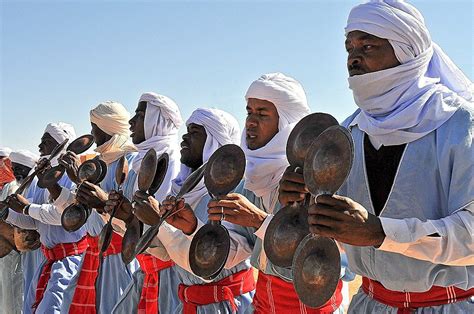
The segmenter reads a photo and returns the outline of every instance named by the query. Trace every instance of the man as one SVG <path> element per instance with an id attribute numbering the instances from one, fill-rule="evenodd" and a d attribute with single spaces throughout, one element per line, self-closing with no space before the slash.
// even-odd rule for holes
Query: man
<path id="1" fill-rule="evenodd" d="M 3 251 L 7 246 L 10 251 L 9 255 L 3 256 L 6 252 L 0 252 L 0 269 L 0 307 L 4 313 L 21 313 L 23 297 L 23 273 L 21 263 L 21 252 L 37 249 L 39 246 L 39 236 L 36 231 L 30 230 L 25 230 L 13 227 L 4 221 L 0 221 L 0 246 Z M 0 201 L 4 201 L 8 195 L 14 193 L 23 180 L 35 165 L 39 157 L 27 150 L 18 150 L 10 153 L 9 157 L 15 180 L 7 184 L 4 189 L 2 194 Z"/>
<path id="2" fill-rule="evenodd" d="M 178 274 L 180 281 L 178 292 L 180 303 L 176 308 L 172 309 L 171 313 L 224 313 L 245 312 L 249 307 L 253 296 L 254 284 L 253 273 L 248 260 L 239 263 L 234 267 L 223 270 L 213 281 L 206 281 L 192 273 L 188 259 L 191 236 L 198 223 L 202 226 L 207 219 L 207 207 L 210 197 L 202 179 L 193 190 L 183 196 L 178 205 L 182 209 L 185 205 L 187 210 L 181 213 L 181 222 L 176 225 L 184 231 L 178 230 L 165 223 L 160 229 L 157 239 L 161 241 L 170 257 L 178 266 L 172 267 Z M 186 123 L 187 131 L 181 143 L 181 170 L 172 187 L 172 195 L 177 195 L 187 177 L 209 159 L 213 152 L 223 145 L 239 142 L 240 129 L 234 117 L 224 111 L 213 109 L 200 108 L 194 111 Z M 155 224 L 159 221 L 159 209 L 156 200 L 138 191 L 133 198 L 136 202 L 136 215 L 146 223 Z M 173 196 L 166 199 L 162 204 L 172 207 L 177 201 Z M 161 286 L 160 293 L 169 287 Z M 156 254 L 154 249 L 150 249 L 151 254 Z M 231 224 L 224 224 L 231 229 Z"/>
<path id="3" fill-rule="evenodd" d="M 21 196 L 16 194 L 9 198 L 9 204 L 10 208 L 3 219 L 16 226 L 26 229 L 37 230 L 40 235 L 41 248 L 47 260 L 41 266 L 31 265 L 27 267 L 37 268 L 28 292 L 25 292 L 24 313 L 30 313 L 36 311 L 40 313 L 47 312 L 59 312 L 62 304 L 65 290 L 71 280 L 79 270 L 82 254 L 87 249 L 87 242 L 84 237 L 86 232 L 84 227 L 74 232 L 67 232 L 60 224 L 60 216 L 57 211 L 44 211 L 43 207 L 52 205 L 48 204 L 49 199 L 55 200 L 60 195 L 60 188 L 40 189 L 34 180 L 28 190 L 28 200 Z M 48 124 L 42 137 L 39 146 L 40 157 L 47 157 L 58 144 L 66 140 L 70 143 L 75 137 L 75 131 L 71 125 L 61 122 Z M 71 189 L 72 183 L 67 176 L 62 176 L 58 185 Z M 53 164 L 57 162 L 53 158 Z"/>
<path id="4" fill-rule="evenodd" d="M 337 196 L 321 195 L 310 209 L 309 223 L 312 232 L 344 243 L 351 270 L 363 277 L 362 289 L 352 298 L 349 313 L 402 313 L 415 311 L 419 313 L 471 313 L 474 309 L 472 298 L 474 294 L 474 244 L 472 231 L 474 224 L 474 151 L 473 140 L 474 128 L 473 85 L 431 39 L 420 11 L 405 2 L 378 1 L 356 6 L 350 13 L 346 30 L 346 48 L 348 55 L 349 84 L 359 109 L 343 123 L 351 131 L 355 144 L 355 158 L 350 175 Z M 304 187 L 285 175 L 280 196 L 282 204 L 299 198 L 294 196 L 303 192 Z"/>
<path id="5" fill-rule="evenodd" d="M 99 257 L 98 237 L 108 217 L 102 214 L 109 191 L 118 189 L 115 179 L 115 170 L 119 159 L 124 155 L 130 163 L 136 154 L 132 153 L 137 150 L 130 141 L 130 133 L 128 127 L 129 113 L 119 102 L 107 101 L 100 104 L 90 111 L 91 131 L 97 146 L 95 150 L 107 165 L 107 174 L 99 186 L 83 181 L 75 194 L 63 187 L 60 197 L 55 202 L 56 207 L 60 213 L 76 199 L 80 203 L 94 209 L 91 213 L 86 223 L 88 248 L 81 265 L 81 271 L 71 281 L 66 290 L 63 305 L 61 311 L 65 313 L 110 313 L 118 300 L 131 281 L 132 275 L 138 267 L 138 263 L 134 261 L 128 265 L 123 264 L 121 257 L 122 237 L 116 233 L 113 233 L 111 244 L 104 253 L 104 258 L 101 273 L 98 279 Z M 80 164 L 80 158 L 72 152 L 68 152 L 60 158 L 60 163 L 65 166 L 70 177 L 76 175 L 73 170 L 78 168 Z M 96 292 L 96 282 L 100 290 Z M 95 308 L 97 299 L 99 308 Z"/>
<path id="6" fill-rule="evenodd" d="M 129 120 L 132 140 L 138 150 L 138 154 L 131 163 L 131 168 L 123 188 L 123 196 L 116 192 L 111 192 L 105 209 L 109 214 L 116 205 L 123 199 L 122 205 L 117 211 L 117 218 L 127 221 L 132 217 L 132 206 L 129 200 L 137 189 L 138 184 L 137 179 L 142 160 L 148 150 L 153 148 L 159 156 L 166 152 L 169 156 L 169 163 L 166 175 L 161 186 L 155 195 L 161 199 L 168 195 L 171 189 L 171 182 L 176 176 L 179 170 L 179 149 L 177 141 L 178 131 L 183 121 L 177 104 L 171 99 L 162 95 L 149 92 L 141 96 L 134 116 Z M 134 313 L 138 311 L 148 313 L 162 312 L 167 313 L 176 306 L 177 301 L 175 296 L 178 279 L 175 273 L 170 268 L 172 264 L 167 261 L 162 261 L 148 254 L 141 254 L 136 256 L 141 268 L 133 274 L 132 281 L 118 301 L 112 312 L 117 313 Z M 125 232 L 126 226 L 117 222 L 114 226 L 117 232 Z M 162 285 L 168 287 L 158 295 L 158 288 Z"/>
<path id="7" fill-rule="evenodd" d="M 310 112 L 304 90 L 298 81 L 281 73 L 271 73 L 262 76 L 251 84 L 246 94 L 247 110 L 246 128 L 242 136 L 242 144 L 247 160 L 244 190 L 239 194 L 232 194 L 220 201 L 212 201 L 208 204 L 209 208 L 209 219 L 216 220 L 223 218 L 227 221 L 242 226 L 239 232 L 245 236 L 253 249 L 252 258 L 252 265 L 259 269 L 256 292 L 253 303 L 255 313 L 279 312 L 314 313 L 342 312 L 341 282 L 332 298 L 325 305 L 316 309 L 307 307 L 300 302 L 293 287 L 291 269 L 282 268 L 272 264 L 267 258 L 263 249 L 263 241 L 266 229 L 274 214 L 282 207 L 278 202 L 278 187 L 279 181 L 288 164 L 286 156 L 286 144 L 290 133 L 296 123 Z M 227 266 L 231 265 L 232 254 L 241 250 L 242 245 L 235 248 L 229 257 Z"/>

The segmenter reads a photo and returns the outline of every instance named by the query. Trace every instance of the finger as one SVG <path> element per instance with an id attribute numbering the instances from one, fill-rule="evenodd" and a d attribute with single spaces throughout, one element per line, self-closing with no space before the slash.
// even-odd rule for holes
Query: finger
<path id="1" fill-rule="evenodd" d="M 185 200 L 183 199 L 179 199 L 177 203 L 176 202 L 176 207 L 179 209 L 183 209 L 185 206 Z"/>
<path id="2" fill-rule="evenodd" d="M 310 226 L 309 229 L 312 234 L 318 235 L 330 238 L 334 238 L 336 233 L 335 232 L 333 229 L 326 226 L 322 226 L 318 225 L 319 226 Z"/>
<path id="3" fill-rule="evenodd" d="M 308 190 L 305 185 L 297 182 L 288 181 L 286 180 L 281 180 L 280 183 L 279 189 L 280 191 L 289 192 L 308 193 Z"/>
<path id="4" fill-rule="evenodd" d="M 222 214 L 220 213 L 218 214 L 210 214 L 208 217 L 209 220 L 214 221 L 221 221 L 222 217 Z"/>
<path id="5" fill-rule="evenodd" d="M 289 193 L 290 192 L 284 192 L 286 193 L 281 193 L 280 196 L 283 200 L 283 197 L 286 203 L 292 202 L 296 202 L 303 201 L 305 198 L 306 194 L 302 193 L 293 192 Z"/>
<path id="6" fill-rule="evenodd" d="M 302 173 L 292 172 L 286 172 L 282 177 L 282 181 L 287 181 L 300 184 L 305 184 L 304 177 Z"/>
<path id="7" fill-rule="evenodd" d="M 96 185 L 87 181 L 83 181 L 85 182 L 82 182 L 81 187 L 89 190 L 92 191 L 96 189 Z"/>
<path id="8" fill-rule="evenodd" d="M 341 224 L 340 220 L 334 219 L 335 218 L 319 215 L 310 215 L 312 216 L 308 216 L 308 224 L 314 226 L 324 226 L 334 228 Z"/>
<path id="9" fill-rule="evenodd" d="M 220 214 L 220 215 L 224 214 L 230 216 L 234 216 L 239 214 L 239 211 L 235 209 L 226 208 L 218 207 L 208 208 L 208 214 Z"/>
<path id="10" fill-rule="evenodd" d="M 208 208 L 215 207 L 221 207 L 234 208 L 238 208 L 239 206 L 235 201 L 227 200 L 222 200 L 216 201 L 218 200 L 213 200 L 208 203 Z"/>
<path id="11" fill-rule="evenodd" d="M 349 216 L 344 213 L 345 210 L 343 209 L 334 208 L 334 207 L 318 203 L 317 203 L 308 207 L 308 213 L 310 216 L 313 215 L 318 215 L 322 216 L 331 217 L 333 218 L 341 221 L 345 219 L 345 216 Z"/>
<path id="12" fill-rule="evenodd" d="M 354 202 L 349 198 L 343 196 L 335 195 L 329 195 L 325 194 L 327 195 L 319 195 L 316 200 L 317 203 L 324 204 L 343 209 L 348 209 L 353 208 L 353 204 Z"/>

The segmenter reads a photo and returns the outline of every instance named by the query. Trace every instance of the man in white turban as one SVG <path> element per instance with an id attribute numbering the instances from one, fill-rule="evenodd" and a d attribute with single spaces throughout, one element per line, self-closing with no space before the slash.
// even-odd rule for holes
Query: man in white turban
<path id="1" fill-rule="evenodd" d="M 250 85 L 245 97 L 247 113 L 246 128 L 242 135 L 241 143 L 247 159 L 244 188 L 238 193 L 231 194 L 219 201 L 209 202 L 209 219 L 214 220 L 224 219 L 241 227 L 231 234 L 233 240 L 229 257 L 226 267 L 230 266 L 241 259 L 248 250 L 246 246 L 250 245 L 251 263 L 259 272 L 253 306 L 255 313 L 265 313 L 270 309 L 275 312 L 315 313 L 328 312 L 342 312 L 341 302 L 342 298 L 341 292 L 342 282 L 330 301 L 319 308 L 309 308 L 299 301 L 292 283 L 292 270 L 279 267 L 268 260 L 263 249 L 263 241 L 268 224 L 281 206 L 278 202 L 278 185 L 283 173 L 289 165 L 286 156 L 286 146 L 289 135 L 297 122 L 310 113 L 305 93 L 300 83 L 292 78 L 280 73 L 264 74 Z M 239 241 L 236 233 L 245 238 L 245 242 Z"/>
<path id="2" fill-rule="evenodd" d="M 210 198 L 203 179 L 179 201 L 178 207 L 186 206 L 186 210 L 181 212 L 182 223 L 178 224 L 179 230 L 166 223 L 162 226 L 156 240 L 164 246 L 172 261 L 178 265 L 171 268 L 179 277 L 179 286 L 173 287 L 174 298 L 178 298 L 175 308 L 165 307 L 160 303 L 160 311 L 165 308 L 168 312 L 185 313 L 198 311 L 200 313 L 227 313 L 236 312 L 243 313 L 248 309 L 252 299 L 254 287 L 253 273 L 248 261 L 243 261 L 234 267 L 224 270 L 214 280 L 205 280 L 193 274 L 189 264 L 189 252 L 192 236 L 188 236 L 201 227 L 207 220 L 207 204 Z M 240 137 L 240 129 L 235 118 L 228 113 L 218 109 L 199 108 L 195 110 L 186 122 L 187 130 L 181 143 L 181 172 L 173 182 L 171 194 L 166 200 L 162 200 L 164 205 L 170 205 L 177 201 L 175 197 L 179 192 L 188 176 L 206 162 L 215 151 L 220 147 L 227 144 L 238 144 Z M 137 210 L 136 215 L 146 223 L 156 224 L 159 219 L 159 209 L 156 201 L 148 199 L 138 191 L 134 198 L 137 202 Z M 161 251 L 150 249 L 151 253 L 161 257 Z M 169 287 L 160 289 L 160 296 Z M 232 228 L 232 225 L 225 223 L 226 227 Z M 149 207 L 154 204 L 154 208 Z"/>
<path id="3" fill-rule="evenodd" d="M 467 313 L 473 311 L 472 297 L 474 293 L 474 179 L 474 126 L 473 85 L 438 46 L 432 42 L 421 13 L 411 5 L 402 1 L 372 1 L 353 8 L 349 16 L 346 31 L 346 49 L 348 53 L 349 86 L 359 109 L 343 123 L 351 131 L 355 144 L 355 159 L 348 179 L 336 196 L 320 196 L 309 210 L 310 229 L 315 234 L 333 238 L 343 243 L 348 257 L 350 269 L 363 277 L 362 289 L 352 298 L 349 313 Z M 280 193 L 282 202 L 295 201 L 288 193 Z"/>
<path id="4" fill-rule="evenodd" d="M 21 313 L 23 294 L 23 272 L 21 264 L 22 251 L 37 249 L 39 242 L 39 236 L 37 232 L 32 230 L 25 230 L 14 227 L 4 221 L 0 221 L 0 307 L 4 313 Z M 35 165 L 38 160 L 39 156 L 23 149 L 16 151 L 12 151 L 9 155 L 16 180 L 7 184 L 0 197 L 0 201 L 4 201 L 6 197 L 15 192 L 19 185 Z"/>
<path id="5" fill-rule="evenodd" d="M 98 158 L 104 160 L 107 165 L 107 173 L 103 180 L 97 185 L 84 181 L 78 188 L 75 193 L 63 187 L 60 195 L 54 203 L 55 206 L 43 207 L 43 213 L 49 210 L 58 211 L 60 216 L 64 209 L 76 201 L 92 209 L 86 223 L 88 248 L 82 261 L 81 270 L 71 281 L 65 292 L 61 312 L 78 313 L 88 312 L 91 307 L 99 306 L 95 311 L 99 313 L 110 313 L 113 307 L 131 281 L 132 275 L 139 266 L 135 260 L 126 266 L 121 259 L 122 236 L 113 232 L 111 244 L 104 253 L 101 271 L 99 275 L 99 235 L 109 216 L 102 213 L 110 191 L 118 189 L 115 179 L 115 170 L 119 160 L 123 155 L 129 163 L 136 157 L 136 148 L 131 142 L 128 122 L 130 118 L 130 114 L 121 103 L 111 101 L 104 101 L 90 111 L 91 132 L 97 145 L 95 151 L 99 153 Z M 68 152 L 59 158 L 59 163 L 66 167 L 67 174 L 73 179 L 76 175 L 80 163 L 80 158 L 72 152 Z"/>
<path id="6" fill-rule="evenodd" d="M 41 248 L 32 252 L 28 252 L 22 262 L 24 271 L 34 271 L 34 275 L 29 274 L 25 275 L 25 295 L 23 309 L 23 313 L 31 313 L 36 311 L 39 313 L 60 311 L 66 287 L 79 270 L 82 254 L 87 249 L 87 241 L 84 237 L 87 232 L 84 227 L 74 232 L 68 232 L 60 224 L 60 216 L 57 210 L 42 211 L 44 206 L 52 206 L 49 201 L 57 199 L 61 192 L 61 187 L 72 190 L 73 184 L 66 175 L 58 181 L 58 186 L 47 190 L 39 187 L 35 178 L 25 194 L 26 198 L 21 195 L 15 194 L 9 198 L 9 209 L 2 218 L 8 222 L 22 229 L 37 230 L 40 236 Z M 71 125 L 62 122 L 48 124 L 42 137 L 39 146 L 40 156 L 44 158 L 50 155 L 55 147 L 67 139 L 69 143 L 75 138 L 75 131 Z"/>
<path id="7" fill-rule="evenodd" d="M 123 189 L 124 197 L 117 193 L 110 193 L 106 208 L 109 212 L 123 199 L 122 205 L 117 211 L 117 218 L 127 222 L 127 226 L 122 225 L 120 229 L 116 226 L 117 232 L 124 232 L 126 227 L 139 224 L 138 220 L 131 214 L 132 206 L 130 201 L 138 187 L 138 175 L 144 156 L 150 149 L 154 149 L 158 157 L 165 153 L 169 156 L 168 168 L 161 186 L 153 196 L 160 200 L 164 199 L 171 190 L 171 182 L 178 175 L 180 165 L 179 158 L 178 131 L 183 122 L 178 105 L 170 97 L 151 92 L 141 94 L 134 116 L 129 121 L 132 140 L 138 151 L 137 156 L 132 160 L 130 170 Z M 118 301 L 112 312 L 125 313 L 144 311 L 151 313 L 157 313 L 158 302 L 160 307 L 160 312 L 167 313 L 176 303 L 176 297 L 173 298 L 170 288 L 177 287 L 177 276 L 169 267 L 169 262 L 165 262 L 146 253 L 136 256 L 141 268 L 134 273 L 132 281 Z M 158 298 L 158 287 L 163 284 L 166 288 L 166 292 L 160 293 Z"/>
<path id="8" fill-rule="evenodd" d="M 9 156 L 12 150 L 10 148 L 6 147 L 0 147 L 0 194 L 3 190 L 5 185 L 6 185 L 10 182 L 14 181 L 14 176 L 11 165 L 11 160 L 10 162 Z M 12 193 L 7 191 L 8 195 Z"/>

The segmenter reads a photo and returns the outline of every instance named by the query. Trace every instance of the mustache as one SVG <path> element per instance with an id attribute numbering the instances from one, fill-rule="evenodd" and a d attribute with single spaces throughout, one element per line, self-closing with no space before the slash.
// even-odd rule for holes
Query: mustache
<path id="1" fill-rule="evenodd" d="M 356 64 L 354 65 L 348 65 L 348 67 L 347 67 L 349 71 L 356 70 L 361 70 L 363 69 L 359 66 L 361 65 Z"/>

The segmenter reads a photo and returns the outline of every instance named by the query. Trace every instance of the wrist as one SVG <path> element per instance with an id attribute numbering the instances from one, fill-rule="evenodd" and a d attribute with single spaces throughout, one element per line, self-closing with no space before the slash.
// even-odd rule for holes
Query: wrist
<path id="1" fill-rule="evenodd" d="M 263 223 L 268 216 L 269 215 L 265 212 L 261 211 L 257 213 L 257 219 L 256 219 L 253 227 L 257 230 L 261 227 Z"/>
<path id="2" fill-rule="evenodd" d="M 189 236 L 189 235 L 193 234 L 196 230 L 198 224 L 197 223 L 197 219 L 194 219 L 194 223 L 189 227 L 191 228 L 186 228 L 186 230 L 182 230 L 184 234 Z"/>
<path id="3" fill-rule="evenodd" d="M 29 209 L 31 204 L 26 204 L 23 208 L 22 213 L 25 215 L 29 215 Z"/>

